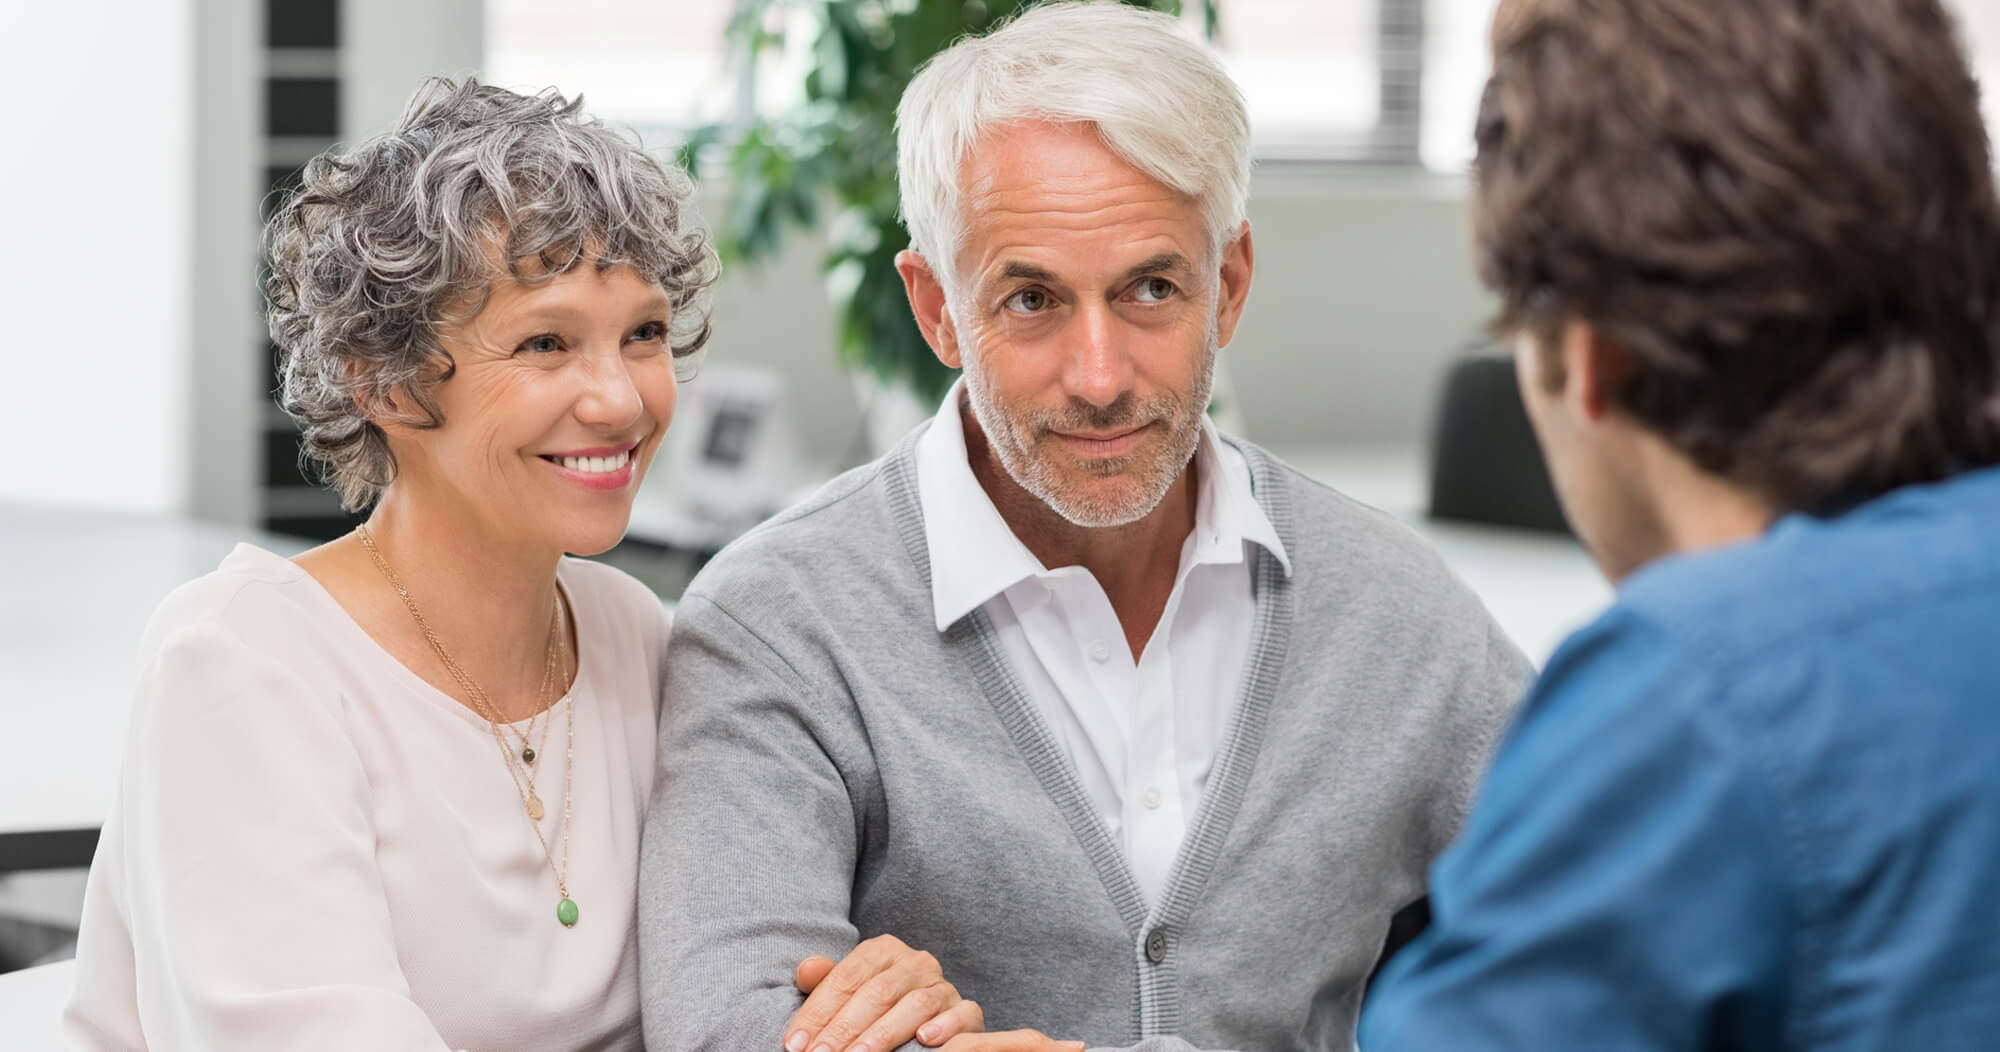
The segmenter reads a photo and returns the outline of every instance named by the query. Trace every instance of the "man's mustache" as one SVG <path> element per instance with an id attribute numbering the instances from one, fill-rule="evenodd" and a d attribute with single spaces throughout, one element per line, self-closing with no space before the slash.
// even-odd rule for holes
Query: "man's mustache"
<path id="1" fill-rule="evenodd" d="M 1174 408 L 1169 399 L 1142 406 L 1134 396 L 1126 393 L 1106 406 L 1097 406 L 1085 400 L 1072 398 L 1066 411 L 1037 414 L 1029 421 L 1036 432 L 1060 431 L 1064 432 L 1085 431 L 1129 430 L 1164 419 L 1171 414 Z"/>

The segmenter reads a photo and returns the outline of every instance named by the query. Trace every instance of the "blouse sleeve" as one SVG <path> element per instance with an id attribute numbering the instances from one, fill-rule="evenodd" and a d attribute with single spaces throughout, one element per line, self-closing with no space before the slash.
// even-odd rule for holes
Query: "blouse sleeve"
<path id="1" fill-rule="evenodd" d="M 367 773 L 343 721 L 340 699 L 218 625 L 204 623 L 167 636 L 141 675 L 119 805 L 124 919 L 130 928 L 138 1009 L 151 1048 L 443 1050 L 447 1046 L 411 997 L 395 951 L 395 924 L 421 924 L 422 918 L 391 918 L 375 858 Z"/>

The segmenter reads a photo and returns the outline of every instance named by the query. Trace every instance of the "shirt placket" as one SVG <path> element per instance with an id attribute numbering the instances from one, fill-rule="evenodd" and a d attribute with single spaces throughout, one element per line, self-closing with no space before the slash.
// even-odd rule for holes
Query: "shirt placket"
<path id="1" fill-rule="evenodd" d="M 1135 672 L 1131 699 L 1134 733 L 1128 762 L 1124 809 L 1134 870 L 1149 899 L 1157 901 L 1167 879 L 1185 831 L 1182 796 L 1179 786 L 1170 649 L 1158 646 L 1145 653 Z"/>

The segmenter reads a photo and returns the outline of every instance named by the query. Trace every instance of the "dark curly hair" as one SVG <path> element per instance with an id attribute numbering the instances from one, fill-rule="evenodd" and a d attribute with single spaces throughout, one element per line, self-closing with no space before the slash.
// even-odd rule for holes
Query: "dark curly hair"
<path id="1" fill-rule="evenodd" d="M 399 123 L 386 134 L 318 156 L 304 168 L 300 187 L 284 200 L 265 229 L 270 333 L 281 354 L 281 403 L 302 429 L 305 453 L 351 511 L 367 506 L 394 477 L 395 463 L 384 434 L 371 418 L 398 418 L 426 428 L 444 423 L 431 391 L 454 372 L 451 357 L 438 341 L 439 326 L 471 317 L 483 307 L 502 258 L 513 279 L 543 282 L 588 262 L 602 268 L 626 264 L 662 285 L 673 305 L 671 348 L 678 367 L 687 368 L 710 334 L 706 295 L 715 275 L 715 259 L 702 235 L 684 226 L 689 179 L 581 112 L 581 99 L 569 100 L 550 89 L 532 97 L 477 83 L 433 79 L 416 93 Z M 394 414 L 388 396 L 400 393 L 412 407 Z"/>
<path id="2" fill-rule="evenodd" d="M 1952 22 L 1937 0 L 1504 0 L 1493 27 L 1494 70 L 1478 117 L 1474 216 L 1481 275 L 1503 300 L 1495 330 L 1536 336 L 1547 361 L 1562 323 L 1581 318 L 1634 358 L 1633 371 L 1610 392 L 1615 404 L 1709 472 L 1748 488 L 1785 510 L 1817 510 L 2000 461 L 2000 209 L 1978 93 Z"/>

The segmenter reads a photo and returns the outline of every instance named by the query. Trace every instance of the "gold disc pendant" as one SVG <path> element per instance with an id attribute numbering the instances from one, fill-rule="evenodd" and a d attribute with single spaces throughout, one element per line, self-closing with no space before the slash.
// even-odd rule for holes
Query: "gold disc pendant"
<path id="1" fill-rule="evenodd" d="M 538 795 L 531 795 L 527 802 L 527 812 L 531 820 L 539 822 L 545 816 L 545 808 Z"/>

